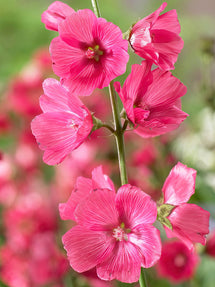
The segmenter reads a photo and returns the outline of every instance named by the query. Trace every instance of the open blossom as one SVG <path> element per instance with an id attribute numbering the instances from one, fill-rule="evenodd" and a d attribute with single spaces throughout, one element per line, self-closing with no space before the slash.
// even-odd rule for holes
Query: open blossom
<path id="1" fill-rule="evenodd" d="M 178 21 L 176 10 L 172 10 L 165 13 L 159 16 L 159 15 L 166 7 L 167 3 L 163 3 L 157 10 L 148 16 L 139 21 L 133 26 L 129 37 L 129 41 L 135 53 L 144 58 L 151 61 L 158 66 L 163 70 L 169 70 L 174 69 L 174 65 L 177 60 L 178 55 L 183 47 L 183 41 L 179 35 L 180 31 L 180 25 Z"/>
<path id="2" fill-rule="evenodd" d="M 90 133 L 93 126 L 92 117 L 89 111 L 78 98 L 73 95 L 55 79 L 46 79 L 43 83 L 44 94 L 40 98 L 40 105 L 44 113 L 34 118 L 31 125 L 33 134 L 35 136 L 40 148 L 45 151 L 44 154 L 43 159 L 47 164 L 52 165 L 59 163 L 73 150 L 80 146 Z"/>
<path id="3" fill-rule="evenodd" d="M 56 75 L 62 78 L 64 82 L 75 95 L 84 96 L 90 95 L 96 87 L 101 89 L 109 85 L 110 81 L 125 72 L 129 56 L 127 52 L 128 42 L 122 38 L 122 32 L 116 25 L 101 18 L 97 18 L 91 10 L 85 9 L 73 13 L 58 25 L 59 37 L 54 38 L 51 43 L 50 50 L 53 63 L 53 69 Z"/>
<path id="4" fill-rule="evenodd" d="M 58 31 L 58 26 L 60 22 L 64 20 L 68 16 L 75 12 L 71 7 L 64 3 L 60 1 L 55 1 L 49 6 L 47 10 L 42 13 L 41 20 L 45 25 L 46 29 L 51 30 Z"/>
<path id="5" fill-rule="evenodd" d="M 163 277 L 166 278 L 175 283 L 179 283 L 192 278 L 199 262 L 199 258 L 194 249 L 191 253 L 189 249 L 183 242 L 179 241 L 171 241 L 165 242 L 162 246 L 162 252 L 161 257 L 157 265 L 158 274 Z"/>
<path id="6" fill-rule="evenodd" d="M 122 89 L 119 82 L 115 82 L 115 88 L 121 99 L 129 120 L 132 122 L 135 128 L 134 132 L 145 138 L 157 136 L 171 131 L 177 128 L 180 124 L 187 116 L 187 114 L 181 110 L 180 98 L 186 94 L 186 87 L 176 78 L 169 72 L 162 71 L 158 68 L 151 72 L 151 62 L 143 61 L 141 65 L 136 64 L 132 65 L 132 69 L 131 73 L 126 80 Z"/>
<path id="7" fill-rule="evenodd" d="M 165 228 L 168 237 L 177 237 L 183 241 L 190 249 L 193 248 L 193 243 L 200 243 L 204 245 L 206 244 L 206 240 L 205 235 L 209 233 L 209 218 L 210 214 L 209 212 L 194 204 L 188 204 L 187 202 L 195 191 L 195 186 L 196 170 L 189 168 L 185 165 L 179 162 L 171 171 L 165 182 L 162 190 L 164 195 L 164 204 L 170 205 L 174 206 L 170 214 L 167 218 L 170 222 L 172 226 L 172 230 L 166 227 Z"/>
<path id="8" fill-rule="evenodd" d="M 103 188 L 99 187 L 90 190 L 74 207 L 71 197 L 64 209 L 60 206 L 62 219 L 74 218 L 77 224 L 63 236 L 63 242 L 72 268 L 78 272 L 84 272 L 96 267 L 97 274 L 100 279 L 107 280 L 115 279 L 130 283 L 139 280 L 141 266 L 147 268 L 153 266 L 159 258 L 161 253 L 161 245 L 159 231 L 152 225 L 156 219 L 157 213 L 156 205 L 149 196 L 139 189 L 130 185 L 125 185 L 121 187 L 116 194 L 107 178 L 101 173 L 97 180 L 97 186 L 104 182 Z M 101 172 L 101 169 L 95 169 L 96 173 Z M 80 188 L 75 192 L 79 193 Z M 71 205 L 70 214 L 69 207 Z"/>

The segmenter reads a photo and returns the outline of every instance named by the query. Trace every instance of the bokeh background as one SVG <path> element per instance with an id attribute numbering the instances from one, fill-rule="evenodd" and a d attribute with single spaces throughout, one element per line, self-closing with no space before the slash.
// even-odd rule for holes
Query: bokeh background
<path id="1" fill-rule="evenodd" d="M 90 176 L 93 167 L 105 162 L 105 169 L 118 185 L 118 176 L 113 139 L 99 134 L 99 142 L 108 141 L 101 154 L 97 154 L 94 137 L 88 145 L 75 154 L 71 160 L 57 167 L 49 167 L 42 163 L 42 154 L 30 134 L 30 123 L 33 117 L 40 112 L 39 101 L 42 80 L 53 75 L 48 54 L 48 46 L 57 33 L 46 30 L 41 20 L 41 14 L 54 1 L 40 0 L 0 0 L 0 173 L 1 235 L 0 270 L 2 286 L 30 287 L 35 286 L 66 286 L 109 286 L 97 282 L 92 274 L 80 277 L 68 268 L 60 237 L 68 229 L 68 225 L 61 222 L 58 213 L 58 203 L 67 200 L 78 175 Z M 215 0 L 167 0 L 167 10 L 176 9 L 181 26 L 181 36 L 184 41 L 184 47 L 178 59 L 173 72 L 188 88 L 186 96 L 182 100 L 183 110 L 190 115 L 177 131 L 165 137 L 161 137 L 148 142 L 128 136 L 128 140 L 133 140 L 134 144 L 127 147 L 127 154 L 133 160 L 128 160 L 128 165 L 131 171 L 130 178 L 132 182 L 137 182 L 151 194 L 156 197 L 167 175 L 176 162 L 180 161 L 198 171 L 197 176 L 196 193 L 190 200 L 211 212 L 210 228 L 211 232 L 215 229 L 215 27 Z M 119 26 L 123 32 L 127 31 L 131 24 L 151 13 L 161 5 L 162 1 L 154 0 L 99 0 L 100 8 L 103 17 Z M 215 257 L 210 256 L 203 247 L 197 246 L 197 250 L 201 259 L 198 267 L 192 279 L 175 285 L 167 280 L 159 278 L 155 269 L 148 271 L 149 286 L 201 286 L 214 287 L 215 277 Z M 106 103 L 98 91 L 96 96 L 97 104 L 88 102 L 95 111 L 103 110 L 106 116 L 109 112 Z M 87 8 L 92 9 L 90 0 L 63 1 L 76 10 Z M 133 152 L 137 149 L 146 149 L 146 160 L 141 162 L 134 159 L 139 157 Z M 132 63 L 141 62 L 139 56 L 131 55 L 130 64 L 125 75 L 120 77 L 120 81 L 124 81 Z M 145 182 L 139 182 L 139 178 L 134 178 L 134 174 L 143 177 Z M 49 266 L 48 262 L 52 262 L 45 272 L 45 266 Z M 52 248 L 47 255 L 48 246 Z M 34 266 L 41 266 L 40 271 Z M 122 283 L 120 286 L 131 286 Z M 25 104 L 32 98 L 31 103 Z M 150 155 L 155 148 L 155 153 Z"/>

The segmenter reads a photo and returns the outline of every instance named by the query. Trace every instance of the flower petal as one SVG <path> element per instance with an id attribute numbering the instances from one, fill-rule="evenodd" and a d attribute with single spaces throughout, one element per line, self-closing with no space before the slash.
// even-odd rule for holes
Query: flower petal
<path id="1" fill-rule="evenodd" d="M 76 184 L 67 202 L 59 204 L 59 209 L 61 218 L 64 220 L 70 219 L 75 221 L 74 212 L 78 204 L 87 197 L 92 189 L 92 180 L 87 178 L 82 177 L 78 177 L 76 183 Z"/>
<path id="2" fill-rule="evenodd" d="M 94 267 L 101 262 L 103 262 L 109 256 L 111 252 L 115 245 L 111 242 L 112 238 L 104 232 L 99 232 L 88 230 L 80 226 L 75 226 L 64 235 L 62 239 L 70 264 L 73 269 L 78 272 L 83 272 L 88 270 Z"/>
<path id="3" fill-rule="evenodd" d="M 196 170 L 189 168 L 185 165 L 179 162 L 178 162 L 176 166 L 171 170 L 163 186 L 162 190 L 164 194 L 164 203 L 169 204 L 175 205 L 179 205 L 183 203 L 186 203 L 195 192 L 195 188 Z"/>
<path id="4" fill-rule="evenodd" d="M 66 17 L 70 15 L 74 12 L 76 12 L 71 7 L 64 3 L 60 1 L 55 1 L 49 6 L 47 10 L 42 13 L 41 20 L 45 25 L 46 29 L 57 31 L 58 31 L 58 27 L 59 23 L 63 21 Z"/>
<path id="5" fill-rule="evenodd" d="M 123 241 L 115 244 L 115 248 L 113 249 L 111 254 L 108 259 L 97 266 L 97 276 L 103 280 L 111 280 L 116 279 L 122 282 L 131 283 L 138 281 L 140 276 L 141 264 L 140 255 L 138 250 L 132 243 Z"/>
<path id="6" fill-rule="evenodd" d="M 205 246 L 206 240 L 205 235 L 209 233 L 209 218 L 210 214 L 209 212 L 194 204 L 187 204 L 185 203 L 175 208 L 172 212 L 168 218 L 173 226 L 172 233 L 171 231 L 167 233 L 167 237 L 177 237 L 180 239 L 191 248 L 193 247 L 193 243 L 200 243 Z"/>
<path id="7" fill-rule="evenodd" d="M 140 224 L 154 223 L 156 219 L 157 214 L 157 210 L 155 202 L 151 200 L 150 196 L 146 194 L 137 187 L 127 184 L 120 187 L 116 195 L 116 207 L 119 213 L 120 221 L 124 223 L 126 227 L 132 229 Z"/>
<path id="8" fill-rule="evenodd" d="M 109 177 L 103 173 L 102 165 L 98 167 L 93 169 L 95 170 L 92 171 L 92 181 L 93 187 L 94 189 L 98 188 L 103 189 L 109 189 L 115 192 L 115 188 L 113 183 Z"/>
<path id="9" fill-rule="evenodd" d="M 81 225 L 91 230 L 102 231 L 111 231 L 114 227 L 118 226 L 118 213 L 115 207 L 115 192 L 111 190 L 107 189 L 94 189 L 89 196 L 78 205 L 75 211 L 75 217 L 77 222 Z"/>
<path id="10" fill-rule="evenodd" d="M 161 255 L 161 245 L 160 232 L 154 226 L 147 224 L 141 224 L 143 225 L 139 225 L 133 229 L 131 234 L 129 234 L 129 242 L 131 242 L 137 246 L 140 251 L 141 255 L 141 263 L 142 267 L 147 268 L 152 267 L 159 259 Z"/>

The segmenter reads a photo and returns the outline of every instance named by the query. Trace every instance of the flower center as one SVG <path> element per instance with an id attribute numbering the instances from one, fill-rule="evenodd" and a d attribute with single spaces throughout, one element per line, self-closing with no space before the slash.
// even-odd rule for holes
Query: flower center
<path id="1" fill-rule="evenodd" d="M 182 255 L 184 254 L 179 254 L 175 257 L 174 262 L 175 266 L 180 267 L 184 266 L 186 262 L 186 256 Z"/>
<path id="2" fill-rule="evenodd" d="M 126 229 L 125 226 L 126 225 L 122 222 L 118 227 L 113 229 L 113 237 L 116 238 L 117 241 L 124 241 L 122 240 L 128 241 L 128 236 L 126 235 L 132 231 L 130 229 Z"/>
<path id="3" fill-rule="evenodd" d="M 99 45 L 95 45 L 94 47 L 88 47 L 87 52 L 86 50 L 86 55 L 88 59 L 93 59 L 97 62 L 99 61 L 100 57 L 101 56 L 103 55 L 103 51 L 99 50 Z"/>

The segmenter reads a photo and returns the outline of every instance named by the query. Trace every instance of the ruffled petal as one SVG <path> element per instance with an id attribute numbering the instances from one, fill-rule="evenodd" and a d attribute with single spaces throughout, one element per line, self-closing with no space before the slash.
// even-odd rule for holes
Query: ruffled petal
<path id="1" fill-rule="evenodd" d="M 163 14 L 158 17 L 156 22 L 154 23 L 153 28 L 154 29 L 166 30 L 172 32 L 176 34 L 179 34 L 181 30 L 181 28 L 178 19 L 177 13 L 175 9 L 173 9 Z"/>
<path id="2" fill-rule="evenodd" d="M 112 242 L 112 238 L 103 232 L 99 232 L 88 230 L 80 226 L 75 226 L 64 235 L 62 239 L 70 264 L 73 269 L 78 272 L 83 272 L 88 270 L 94 267 L 105 260 L 111 253 L 114 246 L 114 242 Z"/>
<path id="3" fill-rule="evenodd" d="M 178 162 L 176 166 L 171 170 L 163 186 L 162 190 L 164 194 L 164 203 L 175 205 L 179 205 L 183 203 L 186 203 L 195 192 L 195 188 L 196 170 L 189 168 L 185 165 L 179 162 Z"/>
<path id="4" fill-rule="evenodd" d="M 106 175 L 103 172 L 102 166 L 100 166 L 96 168 L 92 171 L 92 181 L 93 187 L 94 189 L 98 188 L 103 189 L 109 189 L 115 192 L 115 188 L 113 183 L 111 179 Z"/>
<path id="5" fill-rule="evenodd" d="M 66 78 L 72 76 L 76 76 L 81 72 L 85 65 L 84 66 L 85 60 L 85 52 L 78 48 L 76 48 L 72 47 L 63 41 L 62 41 L 60 37 L 55 37 L 51 42 L 50 46 L 50 50 L 53 66 L 53 70 L 55 74 L 62 78 Z"/>
<path id="6" fill-rule="evenodd" d="M 57 31 L 58 31 L 58 25 L 68 16 L 75 12 L 71 7 L 64 3 L 60 1 L 55 1 L 49 6 L 47 10 L 42 13 L 41 20 L 45 25 L 46 29 Z"/>
<path id="7" fill-rule="evenodd" d="M 185 95 L 187 90 L 185 86 L 180 81 L 180 80 L 175 77 L 169 72 L 165 72 L 157 68 L 152 72 L 153 76 L 153 81 L 142 98 L 142 103 L 150 109 L 151 107 L 155 108 L 173 105 L 177 99 Z"/>
<path id="8" fill-rule="evenodd" d="M 168 237 L 177 237 L 180 239 L 191 248 L 193 247 L 193 243 L 200 243 L 205 246 L 206 240 L 205 235 L 209 233 L 209 220 L 210 214 L 209 212 L 194 204 L 187 204 L 185 203 L 175 208 L 172 212 L 168 218 L 170 221 L 173 228 L 171 233 L 171 229 L 167 234 Z"/>
<path id="9" fill-rule="evenodd" d="M 138 249 L 131 242 L 121 242 L 115 243 L 115 247 L 112 252 L 108 259 L 97 266 L 97 276 L 103 280 L 111 280 L 116 279 L 122 282 L 131 283 L 138 281 L 139 277 L 140 277 L 141 263 L 140 255 Z"/>
<path id="10" fill-rule="evenodd" d="M 135 130 L 134 128 L 134 132 L 141 136 L 145 138 L 153 137 L 164 134 L 168 132 L 172 131 L 179 127 L 180 124 L 185 120 L 188 115 L 180 109 L 179 109 L 175 106 L 171 107 L 167 107 L 151 109 L 149 115 L 145 121 L 137 122 L 135 121 L 138 126 L 139 123 L 139 125 Z M 139 120 L 138 117 L 137 120 Z"/>
<path id="11" fill-rule="evenodd" d="M 79 99 L 72 96 L 66 88 L 62 86 L 62 84 L 58 81 L 56 79 L 48 78 L 43 83 L 43 87 L 44 93 L 45 94 L 40 97 L 40 105 L 44 113 L 45 112 L 53 112 L 68 111 L 73 112 L 76 114 L 80 114 L 81 109 L 80 106 L 83 105 Z M 69 105 L 69 102 L 72 102 L 72 105 Z"/>
<path id="12" fill-rule="evenodd" d="M 54 160 L 56 164 L 61 162 L 65 156 L 65 154 L 69 153 L 76 148 L 83 142 L 83 138 L 80 140 L 77 136 L 77 130 L 76 125 L 79 126 L 80 124 L 80 119 L 69 113 L 63 112 L 53 112 L 51 113 L 45 113 L 35 117 L 31 124 L 32 131 L 36 139 L 39 144 L 40 149 L 48 151 L 45 158 L 47 164 L 51 164 L 50 162 Z M 87 133 L 84 137 L 85 139 L 90 132 L 91 126 Z M 51 159 L 47 161 L 47 158 Z"/>
<path id="13" fill-rule="evenodd" d="M 82 200 L 86 199 L 92 189 L 92 180 L 87 178 L 82 177 L 78 177 L 76 183 L 76 184 L 67 202 L 59 204 L 59 209 L 61 218 L 64 220 L 69 220 L 67 219 L 75 220 L 74 213 L 75 210 L 78 204 L 80 204 Z"/>
<path id="14" fill-rule="evenodd" d="M 75 217 L 77 222 L 81 225 L 91 230 L 102 231 L 111 231 L 114 227 L 118 226 L 118 213 L 115 206 L 115 192 L 108 189 L 94 189 L 89 196 L 78 205 L 75 211 Z"/>
<path id="15" fill-rule="evenodd" d="M 116 207 L 119 213 L 120 221 L 124 223 L 126 228 L 132 229 L 140 224 L 154 223 L 156 219 L 157 215 L 157 210 L 155 202 L 152 201 L 149 195 L 146 194 L 137 187 L 126 184 L 119 188 L 116 197 Z"/>
<path id="16" fill-rule="evenodd" d="M 95 15 L 91 10 L 87 9 L 82 9 L 84 10 L 80 10 L 66 18 L 66 20 L 62 22 L 59 26 L 59 33 L 62 40 L 72 47 L 83 49 L 82 48 L 87 48 L 91 45 L 94 44 L 94 38 L 92 34 L 92 30 L 97 19 Z M 89 44 L 89 46 L 87 47 L 81 47 L 81 43 Z"/>
<path id="17" fill-rule="evenodd" d="M 139 225 L 133 229 L 131 234 L 129 234 L 129 241 L 136 245 L 140 251 L 141 255 L 141 263 L 142 267 L 147 268 L 152 267 L 159 259 L 161 255 L 161 244 L 160 233 L 154 226 L 147 224 L 142 224 L 144 225 Z"/>

